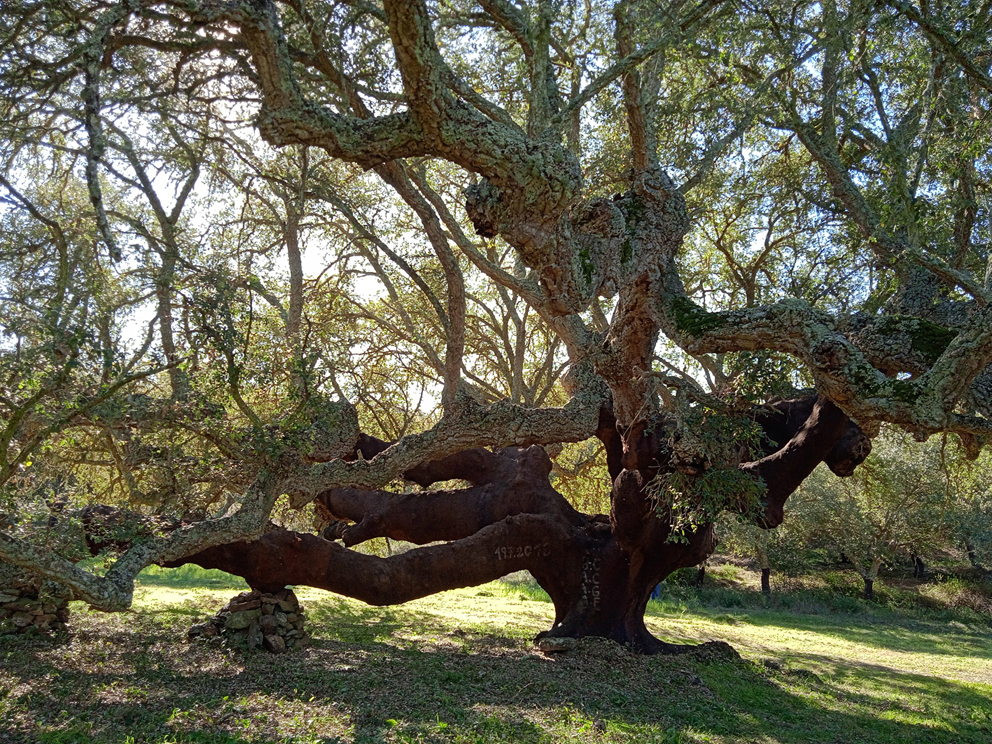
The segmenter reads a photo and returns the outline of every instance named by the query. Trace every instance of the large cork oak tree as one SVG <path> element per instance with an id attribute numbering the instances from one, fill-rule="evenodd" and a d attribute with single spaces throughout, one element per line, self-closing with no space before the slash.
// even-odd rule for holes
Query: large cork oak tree
<path id="1" fill-rule="evenodd" d="M 677 568 L 700 564 L 715 548 L 713 521 L 722 509 L 734 511 L 768 529 L 781 524 L 787 499 L 821 461 L 842 477 L 864 460 L 879 422 L 891 422 L 921 436 L 953 431 L 974 451 L 990 432 L 992 313 L 980 242 L 984 153 L 950 158 L 931 137 L 942 127 L 984 126 L 981 117 L 940 117 L 953 98 L 983 111 L 990 89 L 986 57 L 969 56 L 973 37 L 953 34 L 908 3 L 766 6 L 710 0 L 664 4 L 622 2 L 589 16 L 608 43 L 588 65 L 573 54 L 580 36 L 564 37 L 560 5 L 551 1 L 436 4 L 418 0 L 383 0 L 381 4 L 202 0 L 137 0 L 106 6 L 91 24 L 77 63 L 84 85 L 87 174 L 96 230 L 109 247 L 118 243 L 98 175 L 112 130 L 101 118 L 101 81 L 129 47 L 230 61 L 243 105 L 223 115 L 251 113 L 257 133 L 275 149 L 305 148 L 374 172 L 418 218 L 418 239 L 434 253 L 437 272 L 428 294 L 443 328 L 443 348 L 435 358 L 441 419 L 434 427 L 388 442 L 361 432 L 355 407 L 306 389 L 310 433 L 305 441 L 259 420 L 237 508 L 133 541 L 102 578 L 21 539 L 0 537 L 0 557 L 67 583 L 79 597 L 110 611 L 129 605 L 134 577 L 144 565 L 195 563 L 243 576 L 253 588 L 274 591 L 288 584 L 318 587 L 376 604 L 392 604 L 528 569 L 555 602 L 556 618 L 546 637 L 609 637 L 647 653 L 678 651 L 649 634 L 642 619 L 652 588 Z M 772 227 L 751 240 L 752 263 L 727 255 L 739 292 L 709 295 L 726 281 L 683 259 L 701 209 L 722 198 L 710 175 L 750 156 L 733 143 L 765 131 L 764 148 L 785 163 L 779 189 L 795 188 L 794 203 L 822 216 L 822 233 L 853 250 L 865 274 L 851 274 L 845 306 L 816 301 L 815 292 L 783 290 L 762 305 L 760 258 L 772 252 Z M 495 401 L 468 375 L 467 310 L 479 281 L 521 299 L 567 356 L 560 406 L 543 406 L 518 396 Z M 679 93 L 667 71 L 682 48 L 700 64 L 696 91 L 727 86 L 737 98 L 713 133 L 701 132 L 693 165 L 665 170 L 666 136 L 685 120 L 672 115 Z M 578 512 L 551 484 L 553 447 L 596 437 L 605 451 L 610 483 L 608 514 Z M 782 380 L 806 380 L 807 392 L 758 402 L 734 395 L 723 365 L 740 354 L 788 359 Z M 913 104 L 881 84 L 863 39 L 895 30 L 926 55 L 899 60 L 906 79 L 928 79 Z M 493 33 L 513 47 L 512 83 L 487 89 L 471 76 L 472 56 L 452 40 Z M 590 116 L 613 116 L 623 145 L 592 138 L 607 156 L 625 159 L 619 180 L 596 183 L 603 170 L 584 148 Z M 312 503 L 327 527 L 318 535 L 265 526 L 280 499 L 299 509 Z M 935 221 L 920 211 L 924 192 L 945 196 L 947 245 L 937 245 Z M 382 536 L 419 546 L 385 559 L 352 548 Z M 468 185 L 457 198 L 431 181 L 424 163 L 441 163 Z M 170 366 L 174 424 L 192 405 L 177 363 Z M 299 269 L 291 277 L 286 336 L 300 335 Z M 358 74 L 359 56 L 379 55 L 379 76 Z M 333 36 L 357 17 L 369 37 Z M 810 225 L 790 238 L 823 249 Z M 603 91 L 615 91 L 616 110 L 593 107 Z M 232 381 L 233 410 L 249 408 Z M 420 489 L 388 490 L 399 479 Z M 181 353 L 163 343 L 167 362 Z M 163 288 L 161 307 L 175 306 Z"/>

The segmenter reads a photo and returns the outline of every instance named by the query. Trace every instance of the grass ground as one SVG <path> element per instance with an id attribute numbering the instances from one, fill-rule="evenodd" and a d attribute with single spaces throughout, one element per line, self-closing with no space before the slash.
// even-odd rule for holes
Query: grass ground
<path id="1" fill-rule="evenodd" d="M 59 640 L 0 638 L 0 742 L 157 742 L 706 742 L 934 742 L 987 744 L 992 741 L 992 617 L 954 601 L 908 604 L 895 593 L 871 606 L 852 597 L 836 576 L 794 585 L 767 601 L 725 569 L 718 585 L 698 593 L 676 584 L 649 606 L 648 626 L 665 640 L 727 640 L 741 653 L 742 660 L 632 656 L 611 642 L 586 642 L 579 651 L 548 658 L 534 652 L 529 639 L 552 622 L 553 608 L 536 586 L 503 582 L 452 592 L 391 608 L 373 608 L 311 589 L 298 592 L 309 613 L 314 644 L 303 652 L 277 657 L 259 653 L 247 655 L 186 641 L 185 629 L 215 611 L 244 585 L 230 577 L 189 567 L 172 572 L 156 570 L 144 576 L 133 613 L 107 616 L 74 605 L 73 636 Z"/>

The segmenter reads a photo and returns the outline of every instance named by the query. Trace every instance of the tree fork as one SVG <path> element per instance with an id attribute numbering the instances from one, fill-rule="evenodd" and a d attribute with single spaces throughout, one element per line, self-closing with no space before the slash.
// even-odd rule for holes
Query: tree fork
<path id="1" fill-rule="evenodd" d="M 644 421 L 624 431 L 607 406 L 602 409 L 597 434 L 605 446 L 612 482 L 610 515 L 587 515 L 577 512 L 550 484 L 551 461 L 542 446 L 512 447 L 498 450 L 470 449 L 409 469 L 403 476 L 422 485 L 459 478 L 474 484 L 467 488 L 404 494 L 349 488 L 330 489 L 315 501 L 329 518 L 353 522 L 339 533 L 348 547 L 377 536 L 421 544 L 446 541 L 386 558 L 365 555 L 321 537 L 276 529 L 256 540 L 219 545 L 162 565 L 173 567 L 191 562 L 244 577 L 255 590 L 278 591 L 288 584 L 313 586 L 378 605 L 401 603 L 445 590 L 481 584 L 520 570 L 529 570 L 555 603 L 555 622 L 540 638 L 608 637 L 643 653 L 678 653 L 686 648 L 656 640 L 644 625 L 644 612 L 653 588 L 676 569 L 700 564 L 717 546 L 711 524 L 703 524 L 673 539 L 671 523 L 658 518 L 645 490 L 657 473 L 672 468 L 662 416 L 651 427 Z M 767 527 L 777 523 L 774 516 L 797 483 L 822 460 L 846 467 L 866 454 L 860 430 L 832 404 L 823 400 L 781 402 L 760 425 L 786 442 L 774 452 L 740 467 L 769 479 L 770 493 L 764 517 Z M 351 457 L 373 458 L 391 444 L 361 433 Z"/>

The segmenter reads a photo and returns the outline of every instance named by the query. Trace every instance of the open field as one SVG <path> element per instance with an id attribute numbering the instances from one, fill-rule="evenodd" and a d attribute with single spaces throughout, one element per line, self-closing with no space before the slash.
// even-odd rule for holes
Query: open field
<path id="1" fill-rule="evenodd" d="M 498 583 L 449 593 L 391 608 L 376 608 L 308 589 L 298 592 L 311 619 L 312 647 L 290 655 L 244 654 L 186 641 L 186 628 L 215 611 L 243 585 L 196 569 L 182 574 L 157 573 L 147 576 L 131 614 L 104 615 L 74 604 L 74 636 L 60 640 L 0 638 L 0 742 L 498 742 L 936 742 L 985 744 L 992 740 L 992 635 L 986 616 L 973 610 L 938 609 L 928 612 L 849 601 L 831 603 L 808 589 L 794 588 L 769 602 L 753 592 L 716 589 L 695 597 L 677 587 L 649 608 L 649 626 L 668 640 L 728 640 L 744 659 L 636 657 L 608 642 L 587 642 L 582 650 L 547 658 L 534 652 L 529 639 L 550 625 L 553 611 L 538 589 L 526 584 Z"/>

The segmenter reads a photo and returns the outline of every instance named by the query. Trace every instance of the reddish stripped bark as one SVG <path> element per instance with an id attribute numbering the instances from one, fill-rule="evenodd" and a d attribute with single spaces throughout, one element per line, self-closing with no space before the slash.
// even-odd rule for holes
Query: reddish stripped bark
<path id="1" fill-rule="evenodd" d="M 816 402 L 810 414 L 801 427 L 779 450 L 757 461 L 745 464 L 741 469 L 762 479 L 766 486 L 763 511 L 759 518 L 759 525 L 768 528 L 780 525 L 784 517 L 784 506 L 787 499 L 824 458 L 835 454 L 833 449 L 848 436 L 851 423 L 847 416 L 829 400 L 821 396 Z M 851 458 L 842 453 L 836 453 L 837 460 L 846 463 Z"/>
<path id="2" fill-rule="evenodd" d="M 800 399 L 777 400 L 757 410 L 754 419 L 762 429 L 766 438 L 762 455 L 771 455 L 784 446 L 806 425 L 817 406 L 828 406 L 829 414 L 839 425 L 846 427 L 838 440 L 821 458 L 836 475 L 846 477 L 853 474 L 855 467 L 863 461 L 871 451 L 871 440 L 860 428 L 845 416 L 842 424 L 838 417 L 839 409 L 822 396 L 808 396 Z"/>
<path id="3" fill-rule="evenodd" d="M 644 612 L 653 587 L 677 568 L 699 565 L 717 545 L 710 524 L 670 542 L 670 524 L 656 516 L 644 489 L 655 474 L 670 467 L 663 428 L 642 423 L 622 433 L 610 411 L 603 410 L 598 435 L 605 447 L 613 483 L 610 515 L 586 515 L 575 511 L 549 483 L 550 460 L 542 447 L 508 448 L 494 453 L 480 449 L 469 450 L 410 470 L 405 477 L 424 485 L 458 478 L 475 484 L 467 488 L 407 494 L 338 488 L 320 495 L 318 502 L 330 517 L 352 523 L 339 534 L 349 547 L 377 536 L 421 544 L 444 541 L 386 558 L 362 554 L 324 538 L 281 530 L 270 532 L 257 541 L 216 546 L 171 565 L 189 562 L 243 576 L 253 588 L 273 592 L 288 584 L 314 586 L 379 605 L 400 603 L 448 589 L 477 585 L 527 568 L 555 602 L 556 618 L 544 638 L 598 636 L 614 639 L 644 653 L 676 653 L 687 648 L 656 640 L 644 625 Z M 762 414 L 766 431 L 784 439 L 783 446 L 742 467 L 767 483 L 766 505 L 760 519 L 765 527 L 778 525 L 786 498 L 824 457 L 845 470 L 867 454 L 862 433 L 832 404 L 823 398 L 806 401 L 782 401 L 773 412 Z M 355 450 L 368 459 L 390 444 L 362 435 Z"/>
<path id="4" fill-rule="evenodd" d="M 525 448 L 507 448 L 495 454 L 482 450 L 488 457 L 489 482 L 479 486 L 452 491 L 442 490 L 424 493 L 401 494 L 353 489 L 331 489 L 317 498 L 330 517 L 356 522 L 341 533 L 345 544 L 351 546 L 375 537 L 385 537 L 421 544 L 443 540 L 455 540 L 469 536 L 507 517 L 523 513 L 556 515 L 566 524 L 575 525 L 583 519 L 550 484 L 551 461 L 542 447 L 533 446 Z M 423 485 L 428 485 L 424 472 L 433 471 L 435 479 L 479 479 L 476 467 L 480 451 L 471 449 L 461 461 L 457 454 L 444 459 L 442 467 L 434 468 L 434 463 L 416 469 Z"/>
<path id="5" fill-rule="evenodd" d="M 575 561 L 583 529 L 569 527 L 552 515 L 518 515 L 487 526 L 469 537 L 444 544 L 425 547 L 384 558 L 361 553 L 316 536 L 284 530 L 274 530 L 251 542 L 239 542 L 210 548 L 173 565 L 191 562 L 244 577 L 253 589 L 275 592 L 288 584 L 310 586 L 356 598 L 373 605 L 398 604 L 446 590 L 485 583 L 515 571 L 536 567 L 539 559 L 544 562 L 554 554 L 566 568 Z M 563 555 L 557 546 L 567 546 Z"/>

